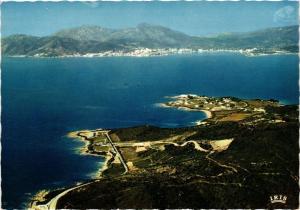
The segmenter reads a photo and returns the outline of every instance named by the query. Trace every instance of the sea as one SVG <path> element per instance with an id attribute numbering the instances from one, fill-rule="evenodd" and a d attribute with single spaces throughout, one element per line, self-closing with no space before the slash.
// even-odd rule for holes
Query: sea
<path id="1" fill-rule="evenodd" d="M 93 178 L 103 163 L 103 157 L 85 156 L 79 154 L 78 149 L 84 144 L 77 140 L 66 138 L 67 132 L 85 129 L 128 127 L 142 125 L 151 125 L 163 127 L 173 127 L 194 126 L 196 121 L 205 119 L 205 114 L 201 112 L 191 112 L 170 108 L 163 108 L 157 105 L 170 99 L 166 97 L 189 93 L 210 96 L 232 96 L 248 99 L 258 98 L 263 99 L 276 99 L 285 104 L 298 104 L 299 97 L 298 84 L 298 55 L 276 55 L 248 57 L 237 53 L 209 53 L 194 55 L 175 55 L 159 57 L 113 57 L 91 58 L 2 58 L 1 73 L 2 112 L 1 116 L 2 128 L 1 138 L 2 148 L 1 156 L 2 190 L 2 208 L 10 209 L 15 208 L 24 208 L 28 199 L 38 191 L 44 189 L 54 189 L 73 185 Z"/>

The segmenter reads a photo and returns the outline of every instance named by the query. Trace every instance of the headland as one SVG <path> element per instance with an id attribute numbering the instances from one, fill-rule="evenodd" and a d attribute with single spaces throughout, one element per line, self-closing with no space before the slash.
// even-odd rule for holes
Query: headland
<path id="1" fill-rule="evenodd" d="M 277 100 L 241 99 L 233 97 L 215 97 L 199 96 L 192 93 L 171 97 L 169 101 L 161 104 L 165 107 L 183 108 L 189 111 L 205 111 L 208 118 L 203 121 L 196 126 L 180 128 L 162 128 L 151 126 L 143 126 L 114 129 L 103 129 L 76 131 L 69 134 L 70 138 L 79 138 L 86 143 L 81 151 L 86 154 L 105 156 L 105 162 L 102 167 L 98 178 L 77 186 L 43 195 L 43 201 L 36 201 L 32 207 L 36 209 L 47 208 L 191 208 L 272 208 L 269 199 L 270 194 L 279 193 L 286 195 L 289 200 L 282 208 L 296 208 L 298 204 L 298 125 L 298 105 L 282 105 Z"/>

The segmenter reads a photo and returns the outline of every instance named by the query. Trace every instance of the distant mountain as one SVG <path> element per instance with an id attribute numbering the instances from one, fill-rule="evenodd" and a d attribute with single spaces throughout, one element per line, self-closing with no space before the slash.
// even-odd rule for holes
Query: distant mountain
<path id="1" fill-rule="evenodd" d="M 255 48 L 262 49 L 260 48 L 271 49 L 288 50 L 293 48 L 296 53 L 298 50 L 298 26 L 286 26 L 288 27 L 267 28 L 269 29 L 260 30 L 252 32 L 244 33 L 236 33 L 220 35 L 210 38 L 210 39 L 214 46 L 217 46 L 221 48 L 235 48 L 233 49 L 239 48 L 243 49 L 250 48 Z"/>
<path id="2" fill-rule="evenodd" d="M 99 26 L 90 26 L 87 25 L 83 26 L 74 28 L 61 30 L 54 34 L 54 36 L 66 38 L 69 38 L 80 41 L 97 41 L 102 42 L 106 41 L 110 38 L 111 34 L 115 32 L 115 30 L 111 29 L 103 28 Z"/>
<path id="3" fill-rule="evenodd" d="M 66 37 L 81 41 L 92 41 L 106 42 L 117 43 L 122 45 L 138 47 L 148 47 L 152 48 L 167 47 L 177 47 L 186 46 L 191 41 L 191 37 L 183 33 L 175 31 L 165 27 L 152 25 L 145 23 L 143 23 L 134 28 L 129 28 L 117 30 L 108 29 L 97 26 L 84 26 L 66 30 L 60 31 L 53 35 L 64 38 Z"/>
<path id="4" fill-rule="evenodd" d="M 23 35 L 13 35 L 6 38 L 2 39 L 2 51 L 3 55 L 7 55 L 11 56 L 18 55 L 22 55 L 33 56 L 37 54 L 42 54 L 50 57 L 53 56 L 70 55 L 78 53 L 81 54 L 97 52 L 101 51 L 116 50 L 120 50 L 125 48 L 119 45 L 112 42 L 100 42 L 91 40 L 87 41 L 81 41 L 69 38 L 63 37 L 54 36 L 42 37 L 38 37 Z"/>
<path id="5" fill-rule="evenodd" d="M 235 50 L 244 49 L 257 48 L 257 51 L 262 52 L 271 53 L 280 50 L 290 52 L 298 52 L 298 26 L 291 26 L 275 28 L 271 28 L 247 33 L 233 33 L 221 34 L 217 36 L 207 37 L 200 37 L 190 36 L 180 32 L 161 26 L 152 25 L 143 23 L 134 28 L 116 29 L 109 29 L 96 26 L 84 26 L 60 31 L 50 36 L 44 37 L 39 37 L 24 35 L 12 35 L 2 39 L 2 53 L 9 56 L 16 55 L 24 55 L 31 56 L 39 54 L 46 56 L 56 56 L 102 52 L 112 50 L 118 50 L 129 51 L 136 48 L 180 48 L 203 49 L 231 49 Z"/>

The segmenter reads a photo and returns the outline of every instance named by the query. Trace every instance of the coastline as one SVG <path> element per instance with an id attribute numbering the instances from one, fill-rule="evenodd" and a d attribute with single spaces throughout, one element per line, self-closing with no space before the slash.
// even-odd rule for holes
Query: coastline
<path id="1" fill-rule="evenodd" d="M 204 113 L 205 113 L 206 117 L 206 119 L 196 121 L 195 123 L 197 126 L 202 125 L 203 125 L 207 124 L 206 120 L 212 118 L 213 115 L 211 111 L 205 110 L 198 110 L 200 111 Z"/>
<path id="2" fill-rule="evenodd" d="M 102 176 L 102 172 L 106 170 L 108 167 L 108 162 L 114 157 L 108 152 L 105 156 L 104 154 L 100 154 L 90 153 L 88 148 L 91 143 L 86 139 L 84 138 L 86 137 L 80 136 L 80 133 L 83 132 L 92 132 L 89 130 L 81 130 L 81 131 L 77 131 L 69 132 L 67 135 L 68 138 L 80 141 L 84 143 L 84 145 L 79 147 L 76 149 L 80 156 L 81 155 L 89 155 L 99 157 L 104 157 L 105 160 L 104 161 L 100 168 L 94 173 L 95 178 L 99 178 Z"/>
<path id="3" fill-rule="evenodd" d="M 82 130 L 78 131 L 74 131 L 70 132 L 65 136 L 68 138 L 79 141 L 84 143 L 85 144 L 75 149 L 79 156 L 80 155 L 90 155 L 100 157 L 104 157 L 104 161 L 98 169 L 98 170 L 91 174 L 91 179 L 95 179 L 98 180 L 102 178 L 102 176 L 103 172 L 107 169 L 110 162 L 114 157 L 110 152 L 107 152 L 106 155 L 102 154 L 98 154 L 90 153 L 89 150 L 90 141 L 80 134 L 81 132 L 88 133 L 93 132 L 90 130 Z M 54 190 L 45 189 L 41 189 L 43 190 L 40 190 L 29 198 L 25 205 L 29 209 L 36 209 L 37 205 L 36 206 L 36 202 L 42 202 L 46 201 L 46 196 Z M 74 183 L 75 186 L 80 185 L 80 183 Z M 69 186 L 64 189 L 69 190 Z M 55 189 L 58 190 L 62 190 L 60 189 Z"/>
<path id="4" fill-rule="evenodd" d="M 78 136 L 78 133 L 81 132 L 86 132 L 89 130 L 83 130 L 81 131 L 77 131 L 71 132 L 66 135 L 67 138 L 73 139 L 81 142 L 85 144 L 75 148 L 75 152 L 80 155 L 85 155 L 98 156 L 100 155 L 93 154 L 86 152 L 88 151 L 88 147 L 90 144 L 91 143 L 83 138 L 84 137 Z"/>
<path id="5" fill-rule="evenodd" d="M 203 112 L 204 112 L 207 118 L 207 119 L 212 118 L 212 114 L 213 115 L 211 111 L 205 110 L 199 110 Z"/>
<path id="6" fill-rule="evenodd" d="M 202 125 L 207 123 L 204 121 L 213 117 L 213 113 L 211 111 L 202 109 L 193 109 L 185 107 L 183 107 L 177 106 L 179 107 L 170 106 L 164 103 L 159 103 L 155 104 L 155 105 L 162 108 L 175 108 L 179 110 L 188 111 L 199 112 L 203 112 L 205 114 L 206 118 L 201 120 L 198 120 L 194 122 L 197 125 Z M 175 99 L 179 97 L 177 96 L 173 96 L 169 98 L 175 98 Z"/>
<path id="7" fill-rule="evenodd" d="M 106 154 L 99 154 L 91 153 L 91 150 L 89 150 L 89 146 L 92 145 L 92 144 L 87 136 L 90 135 L 96 131 L 98 130 L 96 129 L 94 130 L 86 130 L 72 131 L 66 134 L 66 137 L 70 139 L 76 140 L 81 142 L 85 144 L 80 146 L 75 149 L 75 150 L 78 155 L 90 155 L 99 157 L 104 157 L 104 161 L 98 169 L 98 170 L 91 174 L 91 178 L 94 179 L 101 179 L 104 171 L 105 171 L 109 168 L 109 164 L 111 163 L 114 158 L 114 156 L 110 151 L 105 153 Z M 205 120 L 210 118 L 212 117 L 212 113 L 210 111 L 206 110 L 202 110 L 192 109 L 185 107 L 175 107 L 169 106 L 163 103 L 157 103 L 156 106 L 163 108 L 176 108 L 179 110 L 190 111 L 201 112 L 205 113 L 206 117 L 206 118 L 195 122 L 196 125 L 205 124 L 206 124 Z M 44 189 L 39 191 L 30 198 L 28 203 L 27 204 L 28 208 L 32 208 L 35 204 L 35 203 L 40 201 L 42 202 L 46 200 L 45 198 L 48 194 L 52 192 L 52 190 Z M 36 199 L 38 196 L 39 200 Z M 84 133 L 84 135 L 81 134 Z"/>
<path id="8" fill-rule="evenodd" d="M 205 157 L 208 162 L 212 162 L 217 164 L 217 165 L 227 169 L 231 169 L 231 170 L 236 173 L 240 170 L 230 165 L 225 165 L 219 163 L 210 156 L 213 153 L 217 154 L 228 149 L 230 145 L 236 137 L 236 136 L 231 135 L 224 138 L 223 134 L 218 134 L 221 135 L 217 138 L 213 137 L 215 136 L 209 138 L 205 137 L 201 140 L 193 140 L 187 139 L 191 136 L 194 136 L 197 132 L 198 128 L 200 134 L 211 129 L 215 130 L 215 125 L 211 124 L 210 121 L 206 121 L 208 118 L 214 118 L 210 120 L 214 120 L 216 116 L 218 117 L 217 111 L 212 111 L 198 107 L 196 108 L 189 108 L 183 109 L 189 111 L 199 111 L 204 112 L 207 118 L 201 121 L 196 122 L 197 125 L 204 125 L 198 127 L 194 126 L 188 131 L 184 130 L 177 134 L 177 136 L 171 136 L 159 137 L 163 139 L 157 140 L 158 144 L 170 144 L 183 147 L 189 143 L 193 143 L 195 149 L 200 151 L 206 153 Z M 96 130 L 86 130 L 70 132 L 67 136 L 70 138 L 85 142 L 85 143 L 80 150 L 81 154 L 88 155 L 104 156 L 105 160 L 99 169 L 97 174 L 98 178 L 82 184 L 75 186 L 76 187 L 65 188 L 60 192 L 55 192 L 54 196 L 50 191 L 42 191 L 34 197 L 39 197 L 40 199 L 45 201 L 48 204 L 42 203 L 36 204 L 39 200 L 31 200 L 31 206 L 28 208 L 35 209 L 39 209 L 40 207 L 57 205 L 58 199 L 65 195 L 69 192 L 75 189 L 97 182 L 101 183 L 103 177 L 101 177 L 104 171 L 110 168 L 110 164 L 116 155 L 112 151 L 108 151 L 99 149 L 94 149 L 88 146 L 103 146 L 102 144 L 104 141 L 102 137 L 106 135 L 108 140 L 111 138 L 107 135 L 110 130 L 94 129 Z M 128 164 L 129 169 L 133 171 L 136 170 L 134 163 L 131 158 L 131 154 L 132 150 L 128 150 L 130 151 L 122 153 L 126 155 L 127 159 L 126 165 Z M 154 155 L 158 154 L 155 150 L 162 152 L 166 149 L 163 145 L 163 149 L 161 149 L 161 145 L 151 145 L 146 141 L 142 141 L 143 146 L 145 150 L 146 144 L 149 144 L 149 148 L 154 149 Z M 131 138 L 125 138 L 125 142 L 120 142 L 124 144 L 121 144 L 116 147 L 129 147 L 125 144 L 129 144 L 134 147 L 141 143 L 139 142 L 133 143 L 129 141 L 136 138 L 129 137 Z M 156 169 L 160 175 L 165 169 L 169 173 L 173 173 L 174 169 L 164 166 Z M 270 105 L 272 102 L 274 107 L 278 107 L 277 102 L 269 101 L 259 101 L 255 100 L 256 103 L 260 102 L 262 106 Z M 180 107 L 177 103 L 175 107 L 167 104 L 156 104 L 162 107 L 170 107 L 179 109 Z M 228 103 L 233 102 L 227 97 L 223 98 Z M 224 123 L 219 129 L 229 130 L 227 126 L 223 127 Z M 198 96 L 194 96 L 188 95 L 187 97 L 191 100 Z M 188 140 L 183 143 L 178 143 L 178 140 L 183 141 L 181 138 Z M 218 172 L 216 176 L 210 176 L 214 178 L 219 176 L 220 172 Z M 136 148 L 135 152 L 145 151 L 137 149 Z M 157 133 L 157 130 L 152 130 L 153 133 Z M 133 159 L 134 161 L 138 162 L 143 159 L 139 160 Z M 186 95 L 182 95 L 178 98 L 180 99 Z M 141 168 L 145 166 L 135 165 Z M 254 114 L 257 115 L 257 111 L 252 110 L 256 113 Z M 172 135 L 174 135 L 174 131 L 171 131 Z M 105 155 L 101 155 L 102 150 Z M 266 123 L 272 123 L 270 120 Z M 108 176 L 111 172 L 108 170 Z M 181 154 L 186 155 L 186 152 Z M 251 106 L 258 106 L 256 104 Z M 265 112 L 258 112 L 262 114 Z M 177 152 L 180 150 L 173 150 Z M 119 188 L 115 190 L 118 192 Z M 165 153 L 161 156 L 164 157 Z M 233 122 L 237 120 L 231 120 Z M 130 133 L 133 130 L 129 130 Z M 207 176 L 201 176 L 202 178 Z M 108 188 L 112 188 L 109 185 Z M 209 98 L 207 97 L 201 97 L 204 98 Z M 102 190 L 101 186 L 99 189 Z M 113 148 L 113 143 L 111 143 Z M 174 152 L 173 154 L 178 154 Z M 102 185 L 97 185 L 98 187 Z M 284 121 L 279 122 L 283 123 Z M 126 133 L 122 135 L 126 135 Z M 167 151 L 168 153 L 171 151 Z M 121 157 L 123 158 L 123 154 Z M 150 169 L 150 173 L 152 172 Z"/>
<path id="9" fill-rule="evenodd" d="M 104 154 L 97 154 L 93 153 L 89 150 L 89 146 L 92 145 L 92 144 L 87 136 L 92 135 L 97 129 L 95 130 L 82 130 L 69 132 L 66 136 L 68 138 L 79 141 L 84 143 L 85 144 L 76 148 L 76 153 L 77 151 L 79 155 L 90 155 L 100 157 L 98 156 L 104 157 L 104 161 L 95 173 L 92 173 L 92 178 L 97 179 L 101 179 L 104 171 L 108 169 L 109 167 L 110 162 L 114 159 L 114 155 L 109 151 Z M 212 113 L 210 111 L 206 110 L 202 110 L 192 109 L 185 107 L 175 107 L 169 106 L 163 103 L 157 103 L 156 106 L 164 108 L 177 108 L 178 110 L 203 112 L 206 116 L 206 118 L 195 122 L 196 125 L 206 124 L 205 120 L 210 118 L 212 117 Z M 52 191 L 48 190 L 45 189 L 40 191 L 36 194 L 32 196 L 32 197 L 29 201 L 27 206 L 30 208 L 34 205 L 36 204 L 33 204 L 39 200 L 35 199 L 38 197 L 40 201 L 46 201 L 45 197 Z"/>
<path id="10" fill-rule="evenodd" d="M 228 53 L 237 53 L 241 55 L 243 55 L 247 57 L 254 57 L 274 55 L 298 55 L 298 53 L 296 52 L 281 51 L 263 52 L 259 53 L 257 52 L 253 52 L 253 49 L 237 49 L 233 50 L 227 49 L 209 49 L 205 50 L 201 49 L 196 50 L 188 49 L 188 51 L 184 52 L 166 52 L 159 54 L 145 53 L 137 54 L 131 53 L 133 52 L 116 53 L 108 51 L 108 52 L 97 53 L 77 54 L 70 54 L 53 56 L 43 55 L 37 54 L 39 55 L 7 55 L 3 57 L 18 58 L 94 58 L 117 57 L 132 57 L 136 58 L 155 57 L 160 57 L 178 55 L 201 55 L 205 54 Z"/>

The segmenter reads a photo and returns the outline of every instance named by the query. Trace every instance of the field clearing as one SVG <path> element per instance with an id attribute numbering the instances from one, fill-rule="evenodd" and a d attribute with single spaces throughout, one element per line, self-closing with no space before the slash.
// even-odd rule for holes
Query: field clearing
<path id="1" fill-rule="evenodd" d="M 247 102 L 249 106 L 256 108 L 263 108 L 267 106 L 278 106 L 277 103 L 270 101 L 254 100 L 249 100 L 245 101 Z"/>
<path id="2" fill-rule="evenodd" d="M 219 120 L 220 121 L 233 121 L 235 122 L 243 120 L 252 115 L 248 113 L 233 113 Z"/>
<path id="3" fill-rule="evenodd" d="M 137 153 L 134 151 L 136 151 L 136 147 L 128 147 L 124 148 L 119 148 L 121 154 L 122 154 L 126 161 L 128 161 L 135 162 L 138 158 Z"/>

